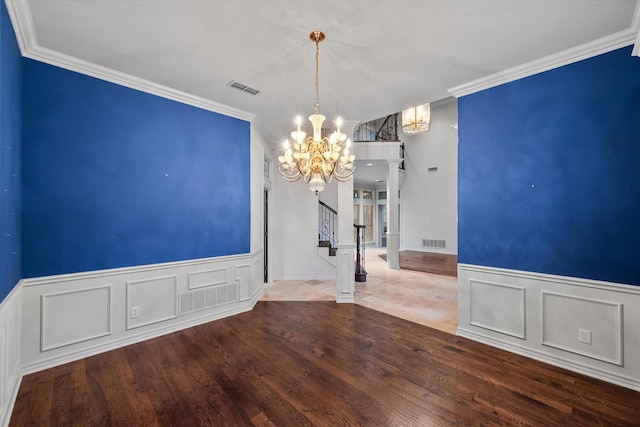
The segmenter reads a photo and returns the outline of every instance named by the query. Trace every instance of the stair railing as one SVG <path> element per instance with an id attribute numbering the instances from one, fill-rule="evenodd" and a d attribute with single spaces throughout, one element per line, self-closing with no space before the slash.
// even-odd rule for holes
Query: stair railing
<path id="1" fill-rule="evenodd" d="M 365 225 L 358 225 L 354 224 L 354 228 L 356 229 L 356 254 L 355 277 L 355 282 L 366 282 L 366 278 L 367 274 L 365 267 L 365 246 L 364 235 Z"/>
<path id="2" fill-rule="evenodd" d="M 337 211 L 332 208 L 328 205 L 321 201 L 319 201 L 318 210 L 319 208 L 318 222 L 319 246 L 328 246 L 330 254 L 336 251 L 337 247 L 336 233 L 338 225 L 338 220 Z"/>
<path id="3" fill-rule="evenodd" d="M 359 125 L 354 132 L 354 141 L 399 141 L 398 128 L 398 112 L 390 115 L 373 120 Z"/>

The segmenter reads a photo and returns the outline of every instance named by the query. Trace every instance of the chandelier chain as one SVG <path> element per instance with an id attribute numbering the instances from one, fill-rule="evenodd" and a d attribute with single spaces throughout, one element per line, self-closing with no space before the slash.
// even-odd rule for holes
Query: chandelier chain
<path id="1" fill-rule="evenodd" d="M 352 143 L 346 134 L 341 132 L 342 121 L 339 117 L 336 121 L 336 130 L 328 136 L 322 136 L 322 125 L 326 117 L 320 114 L 319 95 L 319 43 L 325 39 L 325 34 L 320 31 L 313 31 L 310 35 L 310 40 L 316 44 L 315 61 L 315 114 L 308 116 L 313 128 L 313 135 L 306 138 L 306 133 L 301 129 L 302 121 L 301 117 L 296 117 L 296 131 L 290 133 L 293 141 L 285 140 L 283 155 L 279 156 L 278 172 L 288 181 L 296 181 L 302 178 L 309 185 L 309 189 L 317 194 L 324 189 L 326 183 L 330 183 L 333 177 L 340 181 L 345 181 L 351 178 L 355 169 L 354 161 L 356 156 L 348 153 Z"/>
<path id="2" fill-rule="evenodd" d="M 319 112 L 319 57 L 319 42 L 316 38 L 315 44 L 316 44 L 315 67 L 316 67 L 315 84 L 316 95 L 315 102 L 315 113 L 318 114 Z"/>

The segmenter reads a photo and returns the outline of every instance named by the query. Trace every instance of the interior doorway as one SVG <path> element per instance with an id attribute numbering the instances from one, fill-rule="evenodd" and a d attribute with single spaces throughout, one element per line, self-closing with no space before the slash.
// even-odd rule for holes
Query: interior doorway
<path id="1" fill-rule="evenodd" d="M 386 204 L 378 204 L 378 227 L 379 233 L 378 240 L 380 243 L 380 247 L 387 247 L 387 234 L 386 236 L 387 230 L 387 208 Z"/>
<path id="2" fill-rule="evenodd" d="M 269 283 L 269 271 L 268 267 L 269 263 L 269 190 L 265 188 L 263 194 L 264 204 L 263 209 L 264 215 L 263 222 L 264 226 L 263 247 L 264 278 L 264 283 Z"/>

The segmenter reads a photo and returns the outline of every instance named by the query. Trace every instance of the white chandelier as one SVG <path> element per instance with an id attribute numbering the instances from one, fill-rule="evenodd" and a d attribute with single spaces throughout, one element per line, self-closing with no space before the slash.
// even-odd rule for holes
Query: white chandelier
<path id="1" fill-rule="evenodd" d="M 430 126 L 430 103 L 419 105 L 402 111 L 402 130 L 405 135 L 413 135 L 424 132 L 429 130 Z"/>
<path id="2" fill-rule="evenodd" d="M 338 181 L 346 181 L 352 176 L 355 169 L 354 160 L 356 156 L 348 154 L 352 143 L 340 129 L 342 121 L 339 117 L 336 121 L 336 130 L 328 137 L 322 137 L 321 132 L 325 116 L 319 113 L 319 43 L 325 39 L 325 34 L 320 31 L 313 31 L 310 35 L 310 40 L 316 44 L 315 114 L 308 116 L 313 128 L 313 135 L 305 139 L 306 133 L 301 130 L 302 120 L 300 116 L 296 117 L 296 131 L 290 133 L 293 141 L 284 140 L 284 154 L 278 157 L 278 172 L 289 181 L 296 181 L 302 178 L 316 194 L 324 189 L 325 183 L 329 183 L 334 176 Z"/>

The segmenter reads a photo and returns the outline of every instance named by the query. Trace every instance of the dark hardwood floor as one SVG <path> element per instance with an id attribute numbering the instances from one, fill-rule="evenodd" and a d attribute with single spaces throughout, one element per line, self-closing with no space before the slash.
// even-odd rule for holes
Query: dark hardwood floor
<path id="1" fill-rule="evenodd" d="M 457 277 L 457 255 L 443 254 L 437 253 L 405 250 L 399 252 L 399 265 L 401 269 L 405 269 L 447 276 Z M 386 261 L 386 253 L 379 256 Z"/>
<path id="2" fill-rule="evenodd" d="M 467 426 L 594 426 L 599 425 L 638 426 L 640 422 L 640 393 L 574 373 L 356 305 L 327 302 L 288 302 L 262 301 L 252 311 L 132 345 L 24 377 L 15 406 L 10 425 L 163 426 L 285 426 L 444 426 L 452 425 Z"/>

